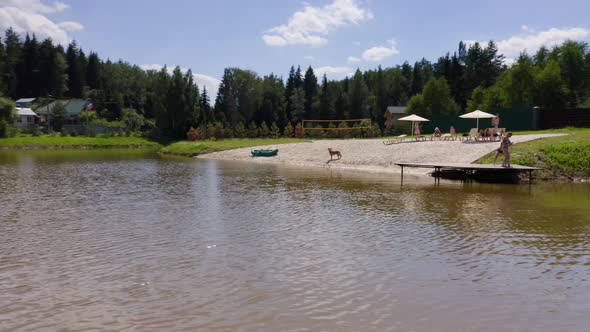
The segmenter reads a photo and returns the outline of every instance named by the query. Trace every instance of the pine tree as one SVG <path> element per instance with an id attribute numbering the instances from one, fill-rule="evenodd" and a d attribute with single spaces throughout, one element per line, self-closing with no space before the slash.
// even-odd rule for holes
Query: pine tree
<path id="1" fill-rule="evenodd" d="M 358 68 L 352 79 L 349 93 L 350 103 L 350 119 L 358 119 L 365 118 L 369 117 L 368 100 L 369 95 L 369 91 L 362 74 Z"/>
<path id="2" fill-rule="evenodd" d="M 283 128 L 286 123 L 286 113 L 285 108 L 286 106 L 284 98 L 284 88 L 282 79 L 272 74 L 264 77 L 262 81 L 262 100 L 259 108 L 255 116 L 255 120 L 259 123 L 264 122 L 269 123 L 278 122 Z"/>
<path id="3" fill-rule="evenodd" d="M 419 62 L 415 62 L 413 67 L 412 74 L 412 81 L 410 95 L 415 95 L 421 92 L 423 88 L 424 82 L 423 73 Z"/>
<path id="4" fill-rule="evenodd" d="M 68 95 L 73 98 L 82 98 L 85 83 L 84 78 L 82 71 L 81 64 L 79 57 L 79 50 L 76 42 L 74 39 L 68 46 L 66 53 L 66 57 L 68 84 Z"/>
<path id="5" fill-rule="evenodd" d="M 380 128 L 383 128 L 385 122 L 384 115 L 386 110 L 390 103 L 388 93 L 390 87 L 387 81 L 387 78 L 385 74 L 380 65 L 379 65 L 377 73 L 376 81 L 376 85 L 374 89 L 374 93 L 375 101 L 374 105 L 371 105 L 372 110 L 371 114 L 371 118 L 375 120 L 378 124 Z"/>
<path id="6" fill-rule="evenodd" d="M 322 80 L 319 97 L 319 110 L 318 119 L 332 119 L 334 111 L 334 102 L 331 97 L 332 97 L 328 86 L 328 82 L 326 74 L 324 74 Z"/>
<path id="7" fill-rule="evenodd" d="M 35 36 L 31 37 L 27 33 L 22 48 L 22 53 L 17 63 L 16 69 L 16 73 L 18 77 L 17 83 L 17 89 L 16 93 L 18 97 L 23 97 L 38 96 L 40 91 L 39 80 L 40 77 L 39 72 L 39 45 Z"/>
<path id="8" fill-rule="evenodd" d="M 301 70 L 300 66 L 298 66 L 295 72 L 294 79 L 294 85 L 295 89 L 304 87 L 303 86 L 303 79 Z"/>
<path id="9" fill-rule="evenodd" d="M 200 108 L 200 113 L 199 122 L 205 124 L 209 122 L 210 121 L 214 120 L 214 116 L 211 111 L 210 100 L 207 90 L 205 86 L 203 86 L 203 91 L 201 95 L 199 100 Z"/>
<path id="10" fill-rule="evenodd" d="M 86 72 L 86 83 L 90 89 L 100 89 L 100 60 L 97 53 L 91 52 L 88 57 L 88 60 Z"/>
<path id="11" fill-rule="evenodd" d="M 2 37 L 0 37 L 0 95 L 4 95 L 6 92 L 6 86 L 5 88 L 3 73 L 5 73 L 5 65 L 6 67 L 5 60 L 6 55 L 5 53 L 5 49 L 4 45 L 2 41 Z"/>
<path id="12" fill-rule="evenodd" d="M 296 88 L 290 98 L 291 103 L 292 107 L 290 117 L 295 123 L 299 122 L 304 119 L 305 105 L 305 94 L 302 88 Z"/>
<path id="13" fill-rule="evenodd" d="M 319 118 L 317 114 L 313 114 L 312 109 L 314 100 L 318 93 L 317 78 L 315 75 L 311 66 L 310 65 L 305 74 L 303 82 L 303 88 L 305 93 L 304 114 L 305 118 L 315 119 Z"/>
<path id="14" fill-rule="evenodd" d="M 80 95 L 80 97 L 86 97 L 85 94 L 87 89 L 88 89 L 86 80 L 87 74 L 88 60 L 85 54 L 81 48 L 80 48 L 77 55 L 76 62 L 77 67 L 79 72 L 79 78 L 81 86 Z M 134 107 L 136 106 L 134 105 L 130 105 Z"/>
<path id="15" fill-rule="evenodd" d="M 17 95 L 18 78 L 17 75 L 17 65 L 21 56 L 22 46 L 19 37 L 11 27 L 6 30 L 4 42 L 5 42 L 5 63 L 3 75 L 4 84 L 6 88 L 7 96 L 16 99 Z"/>
<path id="16" fill-rule="evenodd" d="M 294 120 L 290 117 L 293 113 L 293 106 L 291 101 L 291 97 L 296 89 L 299 87 L 301 78 L 300 77 L 300 70 L 298 66 L 297 73 L 294 67 L 295 66 L 291 66 L 285 88 L 286 113 L 288 122 Z"/>

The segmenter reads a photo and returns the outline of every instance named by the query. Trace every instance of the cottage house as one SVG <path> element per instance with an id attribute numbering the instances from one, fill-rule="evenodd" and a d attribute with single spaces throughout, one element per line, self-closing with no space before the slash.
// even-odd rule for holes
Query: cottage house
<path id="1" fill-rule="evenodd" d="M 22 108 L 18 107 L 16 108 L 17 112 L 17 118 L 15 121 L 15 126 L 22 128 L 35 126 L 36 125 L 38 116 L 37 115 L 34 111 L 29 108 Z"/>
<path id="2" fill-rule="evenodd" d="M 37 99 L 35 98 L 21 98 L 16 101 L 16 107 L 19 108 L 29 108 L 29 106 Z"/>
<path id="3" fill-rule="evenodd" d="M 77 99 L 71 99 L 69 100 L 57 100 L 45 105 L 38 108 L 34 111 L 43 119 L 43 123 L 47 121 L 48 115 L 51 116 L 54 108 L 59 101 L 62 104 L 66 110 L 70 118 L 70 122 L 74 122 L 80 112 L 84 111 L 91 103 L 91 102 L 87 100 Z"/>
<path id="4" fill-rule="evenodd" d="M 386 129 L 390 129 L 394 124 L 395 120 L 396 120 L 400 118 L 406 116 L 405 112 L 406 108 L 405 106 L 388 106 L 385 115 L 384 114 L 385 120 L 385 127 Z"/>

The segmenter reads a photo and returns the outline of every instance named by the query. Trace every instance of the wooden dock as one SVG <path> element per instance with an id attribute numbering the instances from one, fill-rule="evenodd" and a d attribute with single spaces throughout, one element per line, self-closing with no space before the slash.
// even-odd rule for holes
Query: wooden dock
<path id="1" fill-rule="evenodd" d="M 394 163 L 401 167 L 401 177 L 403 182 L 403 175 L 404 167 L 419 168 L 432 168 L 435 172 L 439 172 L 442 170 L 455 170 L 464 172 L 469 176 L 478 171 L 495 172 L 512 172 L 516 173 L 527 172 L 529 173 L 529 184 L 532 180 L 532 172 L 536 170 L 542 170 L 542 168 L 533 167 L 518 165 L 513 165 L 510 167 L 505 167 L 497 165 L 487 164 L 474 164 L 452 163 Z"/>

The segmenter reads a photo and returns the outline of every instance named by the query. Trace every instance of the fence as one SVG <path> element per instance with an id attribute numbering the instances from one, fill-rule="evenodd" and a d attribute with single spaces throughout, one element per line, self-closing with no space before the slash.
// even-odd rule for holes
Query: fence
<path id="1" fill-rule="evenodd" d="M 492 109 L 485 112 L 498 115 L 500 119 L 499 127 L 504 128 L 510 131 L 520 131 L 537 129 L 536 122 L 538 118 L 537 111 L 531 107 L 517 107 L 508 109 Z M 477 123 L 477 119 L 468 119 L 460 118 L 459 115 L 437 115 L 429 118 L 430 122 L 422 122 L 422 132 L 427 133 L 433 133 L 436 126 L 443 132 L 448 132 L 450 127 L 453 126 L 457 132 L 469 132 L 470 128 L 475 128 Z M 491 118 L 479 119 L 479 128 L 487 128 L 492 127 L 491 122 Z M 399 127 L 407 127 L 409 132 L 409 124 L 396 120 L 394 126 Z"/>
<path id="2" fill-rule="evenodd" d="M 70 124 L 66 124 L 62 127 L 69 133 L 75 132 L 78 133 L 83 133 L 89 130 L 96 134 L 100 134 L 114 132 L 125 131 L 126 129 L 122 127 L 115 127 L 100 125 L 88 125 L 90 126 L 76 124 L 74 125 Z"/>
<path id="3" fill-rule="evenodd" d="M 539 113 L 537 127 L 540 129 L 548 129 L 568 127 L 568 126 L 575 127 L 590 127 L 590 108 L 577 108 L 575 109 L 567 109 L 557 110 L 541 109 Z"/>

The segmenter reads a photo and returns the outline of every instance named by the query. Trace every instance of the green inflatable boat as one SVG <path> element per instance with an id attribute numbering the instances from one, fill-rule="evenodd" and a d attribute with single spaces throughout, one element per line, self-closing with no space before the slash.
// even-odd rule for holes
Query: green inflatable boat
<path id="1" fill-rule="evenodd" d="M 277 149 L 272 150 L 270 149 L 254 149 L 256 150 L 251 150 L 252 157 L 267 157 L 276 156 L 279 150 Z"/>

